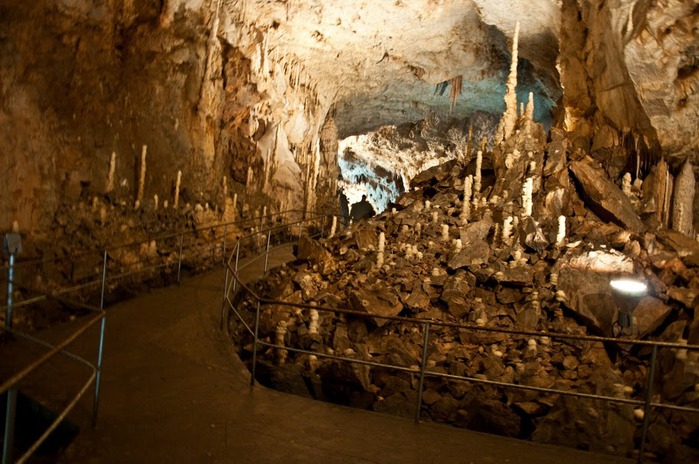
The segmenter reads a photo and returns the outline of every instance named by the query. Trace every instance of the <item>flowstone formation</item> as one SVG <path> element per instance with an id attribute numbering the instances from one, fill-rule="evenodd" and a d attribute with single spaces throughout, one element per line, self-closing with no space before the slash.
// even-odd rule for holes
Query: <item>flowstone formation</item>
<path id="1" fill-rule="evenodd" d="M 663 160 L 655 165 L 645 179 L 613 181 L 601 165 L 576 147 L 574 151 L 564 132 L 554 128 L 549 135 L 534 120 L 531 100 L 519 110 L 511 104 L 502 120 L 513 122 L 497 135 L 492 151 L 469 145 L 473 158 L 456 159 L 424 171 L 413 179 L 410 191 L 397 199 L 395 210 L 353 225 L 326 240 L 299 239 L 295 262 L 275 270 L 254 286 L 260 296 L 281 302 L 312 305 L 314 311 L 279 304 L 263 305 L 260 316 L 260 339 L 284 345 L 283 355 L 271 349 L 257 353 L 261 380 L 277 388 L 322 399 L 413 417 L 419 386 L 416 375 L 368 365 L 343 363 L 318 356 L 292 352 L 291 348 L 419 369 L 423 347 L 423 330 L 418 324 L 381 318 L 397 316 L 470 325 L 470 330 L 435 325 L 430 332 L 426 369 L 431 371 L 489 381 L 637 399 L 644 398 L 650 349 L 609 342 L 565 340 L 477 330 L 496 328 L 571 334 L 585 334 L 694 344 L 699 341 L 699 320 L 695 316 L 699 301 L 699 245 L 682 219 L 676 230 L 660 227 L 659 217 L 668 220 L 670 210 L 685 209 L 695 185 L 685 180 L 673 189 L 672 174 Z M 422 417 L 486 432 L 629 456 L 638 445 L 643 410 L 621 405 L 427 376 L 423 390 Z M 696 408 L 699 404 L 699 352 L 664 348 L 658 358 L 653 400 Z M 699 432 L 699 416 L 683 412 L 660 410 L 653 413 L 647 447 L 657 458 L 688 463 L 699 458 L 695 437 Z M 648 284 L 648 293 L 635 307 L 631 334 L 620 333 L 621 324 L 608 282 L 619 275 L 641 276 Z M 251 360 L 252 339 L 236 318 L 229 318 L 229 328 L 244 360 Z M 240 294 L 237 307 L 253 322 L 256 302 Z M 335 314 L 322 308 L 347 309 L 367 315 Z"/>

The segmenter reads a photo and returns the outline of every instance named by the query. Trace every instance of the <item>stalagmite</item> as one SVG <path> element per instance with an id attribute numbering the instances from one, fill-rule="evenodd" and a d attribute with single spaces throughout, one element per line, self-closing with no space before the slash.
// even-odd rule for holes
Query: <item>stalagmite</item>
<path id="1" fill-rule="evenodd" d="M 693 167 L 690 161 L 686 161 L 676 179 L 674 187 L 672 223 L 672 229 L 691 237 L 694 236 L 693 229 L 693 218 L 695 187 L 695 179 Z"/>
<path id="2" fill-rule="evenodd" d="M 531 307 L 537 316 L 541 316 L 541 304 L 539 300 L 539 292 L 535 290 L 533 290 L 531 296 Z"/>
<path id="3" fill-rule="evenodd" d="M 507 246 L 511 245 L 511 239 L 513 220 L 513 216 L 509 216 L 504 219 L 502 229 L 502 244 Z"/>
<path id="4" fill-rule="evenodd" d="M 287 333 L 287 322 L 283 320 L 277 324 L 275 331 L 275 344 L 281 346 L 285 346 L 285 337 Z M 281 348 L 277 348 L 277 362 L 284 365 L 288 354 L 287 350 Z"/>
<path id="5" fill-rule="evenodd" d="M 163 203 L 163 208 L 166 209 L 168 208 L 169 204 L 168 200 L 164 200 Z"/>
<path id="6" fill-rule="evenodd" d="M 622 179 L 622 191 L 627 197 L 631 197 L 631 175 L 628 171 L 627 173 L 625 173 Z"/>
<path id="7" fill-rule="evenodd" d="M 309 335 L 313 335 L 318 334 L 318 328 L 319 314 L 317 310 L 312 308 L 309 312 L 310 321 L 308 329 L 308 333 Z"/>
<path id="8" fill-rule="evenodd" d="M 104 225 L 106 222 L 107 216 L 107 212 L 105 204 L 100 207 L 99 216 L 100 225 Z"/>
<path id="9" fill-rule="evenodd" d="M 449 239 L 449 225 L 445 224 L 442 224 L 441 229 L 441 235 L 442 241 L 448 241 Z"/>
<path id="10" fill-rule="evenodd" d="M 436 224 L 438 221 L 438 212 L 436 211 L 435 210 L 432 214 L 432 223 Z"/>
<path id="11" fill-rule="evenodd" d="M 173 204 L 173 209 L 177 209 L 179 205 L 179 202 L 180 190 L 182 173 L 181 170 L 178 170 L 176 180 L 175 190 L 175 194 Z"/>
<path id="12" fill-rule="evenodd" d="M 462 247 L 463 247 L 462 240 L 460 239 L 456 239 L 454 242 L 454 251 L 457 252 L 461 251 Z"/>
<path id="13" fill-rule="evenodd" d="M 525 113 L 525 117 L 528 122 L 533 122 L 534 120 L 534 99 L 533 92 L 529 92 L 528 99 L 528 101 L 526 105 Z"/>
<path id="14" fill-rule="evenodd" d="M 473 194 L 474 198 L 479 196 L 481 190 L 482 174 L 482 169 L 483 151 L 479 150 L 477 153 L 476 162 L 475 176 L 473 188 Z"/>
<path id="15" fill-rule="evenodd" d="M 461 219 L 463 223 L 467 223 L 470 218 L 470 203 L 472 194 L 473 182 L 473 177 L 470 175 L 465 178 L 464 184 L 464 197 L 462 206 Z"/>
<path id="16" fill-rule="evenodd" d="M 252 188 L 253 180 L 254 176 L 253 171 L 251 166 L 249 166 L 247 171 L 246 184 L 246 188 L 248 191 Z"/>
<path id="17" fill-rule="evenodd" d="M 524 217 L 528 217 L 532 216 L 533 204 L 532 196 L 533 190 L 533 179 L 530 177 L 525 180 L 522 191 L 522 204 L 524 211 Z"/>
<path id="18" fill-rule="evenodd" d="M 501 141 L 507 139 L 512 135 L 517 119 L 517 97 L 516 93 L 517 77 L 518 53 L 518 44 L 520 24 L 516 21 L 512 50 L 510 70 L 506 86 L 506 92 L 504 98 L 506 108 L 499 125 L 497 132 L 497 138 Z"/>
<path id="19" fill-rule="evenodd" d="M 158 210 L 159 202 L 159 198 L 157 194 L 155 194 L 153 198 L 154 198 L 154 210 L 156 211 Z"/>
<path id="20" fill-rule="evenodd" d="M 227 177 L 223 175 L 222 182 L 222 211 L 225 213 L 227 205 L 228 188 L 227 187 Z"/>
<path id="21" fill-rule="evenodd" d="M 140 173 L 137 194 L 136 201 L 140 204 L 143 198 L 145 182 L 146 174 L 146 165 L 147 145 L 143 145 L 142 149 L 140 169 Z"/>
<path id="22" fill-rule="evenodd" d="M 384 262 L 385 239 L 385 233 L 381 232 L 379 235 L 378 251 L 377 258 L 377 268 L 381 268 L 383 266 Z"/>
<path id="23" fill-rule="evenodd" d="M 429 210 L 431 206 L 431 204 L 429 200 L 426 200 L 425 203 L 425 208 L 423 209 L 428 210 Z"/>
<path id="24" fill-rule="evenodd" d="M 330 231 L 328 238 L 332 238 L 335 235 L 337 226 L 337 218 L 338 217 L 334 216 L 332 218 L 332 223 Z"/>
<path id="25" fill-rule="evenodd" d="M 105 193 L 109 193 L 113 190 L 114 186 L 114 180 L 116 165 L 116 153 L 112 152 L 110 159 L 108 168 L 108 172 L 105 190 Z"/>
<path id="26" fill-rule="evenodd" d="M 233 201 L 232 206 L 234 217 L 237 215 L 237 206 L 238 196 L 236 192 L 233 197 Z"/>
<path id="27" fill-rule="evenodd" d="M 656 219 L 664 226 L 668 226 L 669 199 L 668 198 L 671 191 L 672 177 L 669 171 L 669 166 L 662 158 L 655 167 L 655 175 L 656 179 L 654 184 L 653 197 L 656 209 Z"/>
<path id="28" fill-rule="evenodd" d="M 563 246 L 566 236 L 566 218 L 564 215 L 560 215 L 558 219 L 558 229 L 556 239 L 556 246 Z"/>

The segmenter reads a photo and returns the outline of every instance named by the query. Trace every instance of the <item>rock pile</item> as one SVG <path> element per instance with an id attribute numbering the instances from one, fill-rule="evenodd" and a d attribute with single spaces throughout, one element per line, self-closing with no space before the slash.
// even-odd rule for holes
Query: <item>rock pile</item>
<path id="1" fill-rule="evenodd" d="M 412 181 L 411 190 L 397 200 L 395 210 L 357 224 L 320 243 L 304 237 L 297 243 L 297 262 L 273 271 L 255 286 L 260 295 L 286 303 L 317 305 L 312 331 L 309 310 L 285 305 L 264 305 L 260 319 L 260 338 L 273 344 L 280 323 L 284 322 L 284 346 L 420 370 L 424 331 L 420 324 L 381 318 L 395 316 L 467 324 L 473 329 L 433 326 L 430 331 L 426 370 L 488 381 L 636 399 L 644 397 L 650 349 L 611 342 L 593 342 L 476 330 L 492 328 L 610 336 L 618 335 L 617 308 L 610 293 L 609 279 L 621 275 L 643 276 L 650 290 L 634 311 L 633 338 L 698 344 L 699 320 L 693 317 L 699 304 L 699 242 L 680 233 L 654 227 L 655 210 L 643 209 L 643 191 L 634 187 L 630 199 L 592 159 L 568 153 L 565 139 L 555 131 L 547 144 L 542 129 L 521 118 L 514 135 L 467 165 L 457 159 L 423 172 Z M 638 445 L 642 411 L 627 405 L 579 399 L 558 394 L 512 389 L 427 376 L 423 394 L 422 417 L 483 431 L 629 456 Z M 347 364 L 312 355 L 268 349 L 261 358 L 267 380 L 282 389 L 390 413 L 413 416 L 417 397 L 418 377 L 411 373 L 358 364 Z M 653 399 L 699 408 L 699 351 L 660 349 Z M 657 455 L 683 459 L 696 458 L 699 415 L 662 410 L 653 413 L 648 449 Z M 250 359 L 252 341 L 234 317 L 229 324 L 243 359 Z M 254 302 L 241 293 L 238 307 L 249 310 L 254 322 Z M 367 317 L 323 311 L 322 307 L 366 312 Z"/>

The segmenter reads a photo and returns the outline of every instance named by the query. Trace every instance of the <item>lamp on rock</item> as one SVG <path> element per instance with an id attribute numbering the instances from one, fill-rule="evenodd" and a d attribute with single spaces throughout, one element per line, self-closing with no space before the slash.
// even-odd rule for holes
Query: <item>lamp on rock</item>
<path id="1" fill-rule="evenodd" d="M 617 327 L 619 332 L 614 335 L 632 335 L 633 331 L 633 312 L 639 302 L 647 293 L 647 284 L 637 279 L 629 278 L 612 279 L 610 282 L 613 297 L 618 309 Z"/>

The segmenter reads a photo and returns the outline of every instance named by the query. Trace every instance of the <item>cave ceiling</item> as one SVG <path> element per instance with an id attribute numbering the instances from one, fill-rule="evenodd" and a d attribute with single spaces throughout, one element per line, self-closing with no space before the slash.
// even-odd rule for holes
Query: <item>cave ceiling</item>
<path id="1" fill-rule="evenodd" d="M 348 1 L 343 0 L 258 2 L 250 1 L 226 3 L 231 14 L 228 25 L 223 24 L 220 35 L 232 34 L 237 20 L 254 25 L 262 34 L 262 45 L 273 60 L 281 57 L 295 63 L 296 68 L 311 75 L 320 94 L 335 104 L 337 126 L 341 137 L 374 129 L 383 124 L 396 124 L 421 119 L 428 115 L 466 117 L 477 111 L 500 114 L 504 109 L 503 97 L 510 58 L 510 49 L 516 21 L 522 22 L 520 37 L 520 68 L 522 76 L 518 90 L 521 100 L 527 100 L 529 92 L 534 92 L 537 105 L 537 118 L 545 122 L 551 118 L 551 109 L 561 94 L 555 65 L 558 48 L 556 28 L 559 23 L 557 1 L 539 0 L 531 2 L 507 2 L 448 0 Z M 451 84 L 444 85 L 443 93 L 437 90 L 436 85 L 462 75 L 461 93 L 453 105 L 450 98 Z"/>

